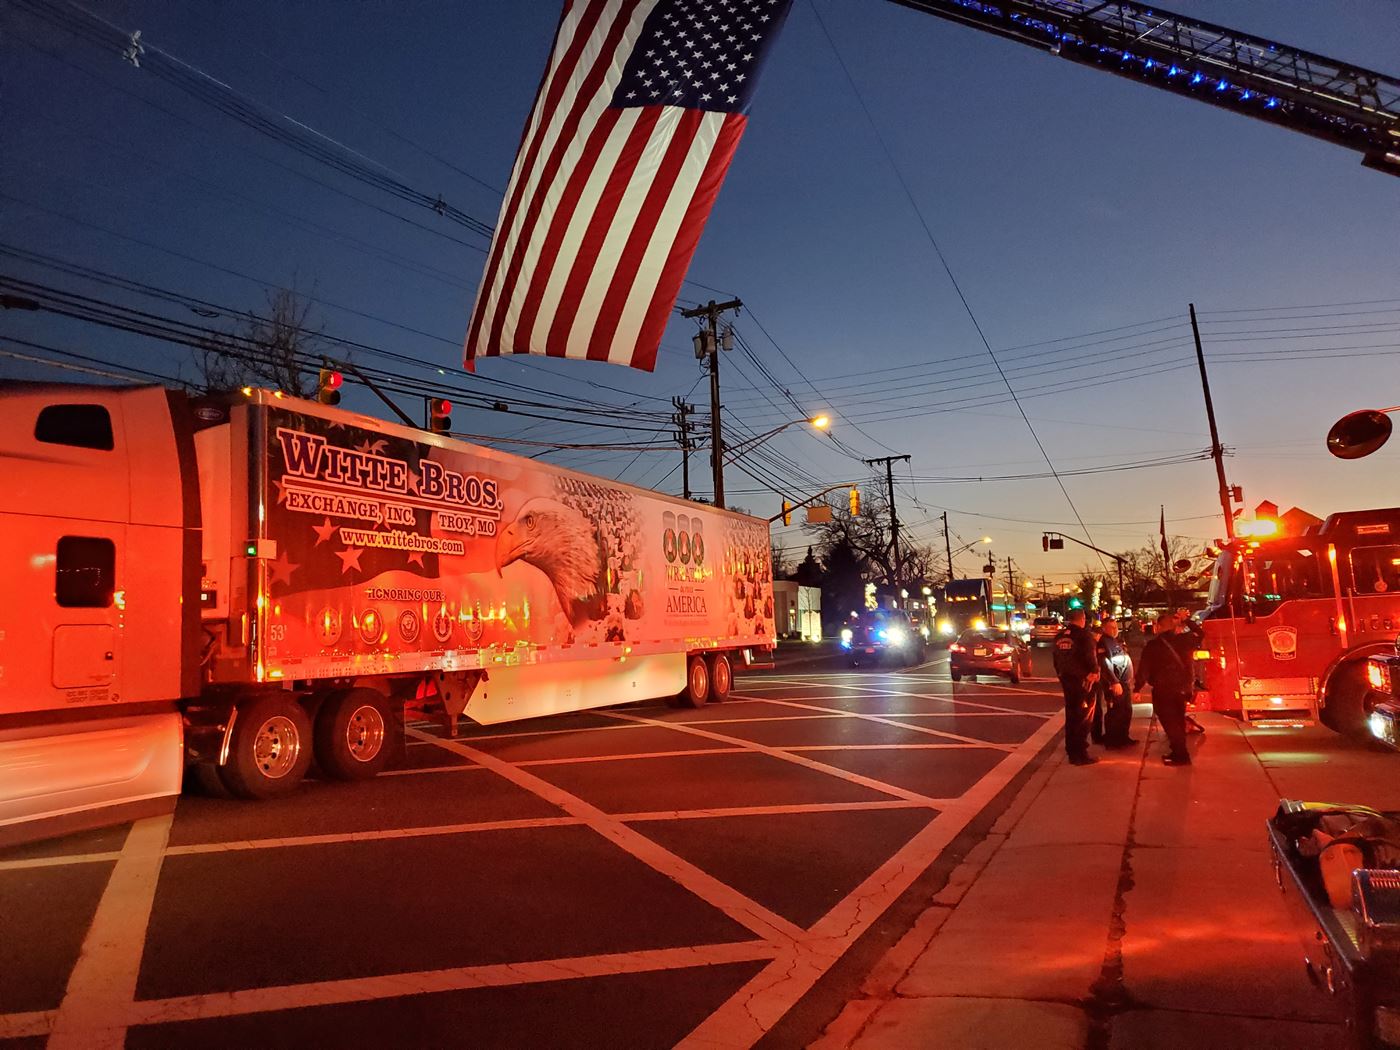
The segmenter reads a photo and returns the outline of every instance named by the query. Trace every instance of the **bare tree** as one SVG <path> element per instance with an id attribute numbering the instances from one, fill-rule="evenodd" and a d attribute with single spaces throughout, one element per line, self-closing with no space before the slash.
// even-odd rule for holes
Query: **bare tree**
<path id="1" fill-rule="evenodd" d="M 189 386 L 204 393 L 252 385 L 270 387 L 298 397 L 309 397 L 315 394 L 315 370 L 326 349 L 322 326 L 312 319 L 312 302 L 292 289 L 269 290 L 266 313 L 250 311 L 238 317 L 227 331 L 210 336 L 195 362 L 197 375 Z"/>
<path id="2" fill-rule="evenodd" d="M 867 566 L 872 578 L 892 582 L 896 577 L 891 536 L 888 500 L 876 491 L 867 499 L 863 514 L 854 517 L 843 502 L 833 506 L 830 522 L 804 526 L 815 539 L 815 548 L 824 557 L 843 543 Z M 941 561 L 930 547 L 916 543 L 907 532 L 901 532 L 899 579 L 907 583 L 924 581 L 938 577 L 937 567 Z"/>

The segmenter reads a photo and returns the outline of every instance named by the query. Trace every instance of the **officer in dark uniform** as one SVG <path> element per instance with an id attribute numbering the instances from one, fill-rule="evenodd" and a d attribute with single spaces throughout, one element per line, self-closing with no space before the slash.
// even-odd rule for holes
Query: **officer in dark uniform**
<path id="1" fill-rule="evenodd" d="M 1095 644 L 1086 627 L 1086 613 L 1081 609 L 1068 612 L 1066 623 L 1053 642 L 1054 667 L 1061 684 L 1065 703 L 1065 742 L 1069 763 L 1076 765 L 1088 765 L 1098 761 L 1088 754 L 1089 717 L 1094 688 L 1099 676 L 1099 668 Z"/>
<path id="2" fill-rule="evenodd" d="M 1139 691 L 1145 686 L 1151 686 L 1153 711 L 1167 739 L 1169 750 L 1162 760 L 1169 765 L 1190 765 L 1191 757 L 1186 745 L 1186 706 L 1192 694 L 1194 675 L 1192 666 L 1193 640 L 1191 636 L 1177 633 L 1177 619 L 1172 613 L 1165 613 L 1157 620 L 1155 636 L 1143 649 L 1135 677 L 1135 686 Z"/>
<path id="3" fill-rule="evenodd" d="M 1102 714 L 1102 735 L 1105 746 L 1110 749 L 1120 749 L 1130 747 L 1138 743 L 1129 736 L 1132 717 L 1133 664 L 1126 646 L 1120 638 L 1118 621 L 1113 617 L 1105 617 L 1102 622 L 1102 633 L 1098 641 L 1097 650 L 1100 671 L 1098 709 Z"/>

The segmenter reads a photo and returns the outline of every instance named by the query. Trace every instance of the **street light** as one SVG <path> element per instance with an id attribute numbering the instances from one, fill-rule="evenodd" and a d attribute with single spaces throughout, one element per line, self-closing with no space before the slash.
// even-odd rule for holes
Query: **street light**
<path id="1" fill-rule="evenodd" d="M 810 418 L 787 421 L 761 434 L 749 438 L 744 441 L 726 448 L 723 462 L 727 464 L 757 447 L 764 442 L 792 426 L 806 424 L 818 431 L 826 431 L 831 426 L 831 418 L 824 413 Z"/>
<path id="2" fill-rule="evenodd" d="M 978 545 L 983 545 L 988 546 L 993 542 L 991 537 L 985 536 L 980 539 L 966 543 L 956 549 L 949 549 L 947 552 L 948 568 L 948 573 L 947 577 L 950 582 L 954 579 L 954 572 L 953 559 L 959 554 L 967 551 Z"/>
<path id="3" fill-rule="evenodd" d="M 1348 460 L 1362 458 L 1369 455 L 1386 443 L 1393 429 L 1389 414 L 1400 410 L 1400 405 L 1379 409 L 1366 409 L 1350 413 L 1339 420 L 1330 428 L 1326 441 L 1328 451 L 1336 457 Z"/>

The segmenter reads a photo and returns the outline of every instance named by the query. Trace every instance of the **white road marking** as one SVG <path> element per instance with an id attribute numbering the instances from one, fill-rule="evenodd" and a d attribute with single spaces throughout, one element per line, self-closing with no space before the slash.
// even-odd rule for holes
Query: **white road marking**
<path id="1" fill-rule="evenodd" d="M 120 1050 L 125 1043 L 127 1025 L 120 1018 L 133 1001 L 146 934 L 173 817 L 173 813 L 136 821 L 131 827 L 92 920 L 53 1023 L 48 1045 L 55 1050 Z"/>
<path id="2" fill-rule="evenodd" d="M 1010 745 L 981 741 L 975 738 L 921 726 L 895 721 L 892 716 L 863 712 L 844 712 L 852 717 L 939 737 L 971 746 L 990 748 L 996 750 L 1008 751 L 1012 749 Z M 789 705 L 801 709 L 830 713 L 842 709 L 821 708 L 792 701 L 781 701 Z"/>
<path id="3" fill-rule="evenodd" d="M 618 819 L 631 822 L 741 817 L 825 813 L 868 810 L 940 808 L 950 802 L 946 799 L 930 799 L 927 803 L 895 799 L 858 802 L 801 804 L 703 809 L 697 810 L 637 812 L 616 815 Z"/>
<path id="4" fill-rule="evenodd" d="M 479 762 L 508 780 L 583 821 L 589 828 L 638 859 L 676 882 L 693 894 L 766 940 L 781 944 L 805 935 L 805 931 L 653 841 L 599 808 L 535 775 L 512 764 L 453 740 L 435 740 L 439 746 Z"/>
<path id="5" fill-rule="evenodd" d="M 1031 760 L 1061 728 L 1053 720 L 1044 725 L 885 862 L 813 927 L 812 938 L 785 946 L 775 959 L 677 1045 L 690 1048 L 750 1047 L 769 1031 L 933 862 L 952 841 Z"/>
<path id="6" fill-rule="evenodd" d="M 396 998 L 404 996 L 691 968 L 773 959 L 777 954 L 777 946 L 761 941 L 746 941 L 515 963 L 474 966 L 278 986 L 124 1003 L 111 1017 L 124 1030 L 129 1027 Z M 46 1030 L 44 1014 L 0 1015 L 0 1035 L 42 1035 Z"/>
<path id="7" fill-rule="evenodd" d="M 885 794 L 924 804 L 930 804 L 932 800 L 922 794 L 889 784 L 796 754 L 789 750 L 708 731 L 696 725 L 683 725 L 672 723 L 677 729 L 714 740 L 737 744 L 745 749 L 787 762 L 799 765 L 836 778 Z M 659 724 L 650 719 L 615 711 L 608 713 L 609 717 Z"/>

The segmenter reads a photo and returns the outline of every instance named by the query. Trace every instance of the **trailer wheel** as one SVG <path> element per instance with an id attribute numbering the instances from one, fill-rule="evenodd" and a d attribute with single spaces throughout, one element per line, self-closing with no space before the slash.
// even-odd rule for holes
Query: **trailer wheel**
<path id="1" fill-rule="evenodd" d="M 317 762 L 326 775 L 341 780 L 365 780 L 376 776 L 386 765 L 389 754 L 389 733 L 394 720 L 384 697 L 374 689 L 356 688 L 330 693 L 322 703 L 315 722 L 314 741 Z"/>
<path id="2" fill-rule="evenodd" d="M 962 674 L 958 672 L 954 672 L 950 671 L 950 677 L 952 681 L 956 683 L 961 681 L 962 677 Z"/>
<path id="3" fill-rule="evenodd" d="M 1327 727 L 1340 734 L 1361 740 L 1371 739 L 1367 722 L 1366 698 L 1369 688 L 1365 675 L 1364 662 L 1353 662 L 1336 670 L 1327 689 L 1327 702 L 1319 712 L 1319 718 Z"/>
<path id="4" fill-rule="evenodd" d="M 704 706 L 710 698 L 711 688 L 711 680 L 709 666 L 703 655 L 694 655 L 689 658 L 687 670 L 687 686 L 680 695 L 681 704 L 686 707 L 697 708 Z"/>
<path id="5" fill-rule="evenodd" d="M 718 652 L 712 654 L 709 659 L 710 685 L 710 697 L 713 702 L 720 702 L 728 699 L 733 687 L 733 676 L 732 661 L 727 653 Z"/>
<path id="6" fill-rule="evenodd" d="M 260 696 L 239 709 L 231 740 L 227 763 L 220 768 L 220 777 L 232 794 L 247 799 L 267 799 L 286 795 L 295 790 L 304 777 L 312 759 L 310 718 L 300 704 L 290 696 L 278 693 Z"/>

